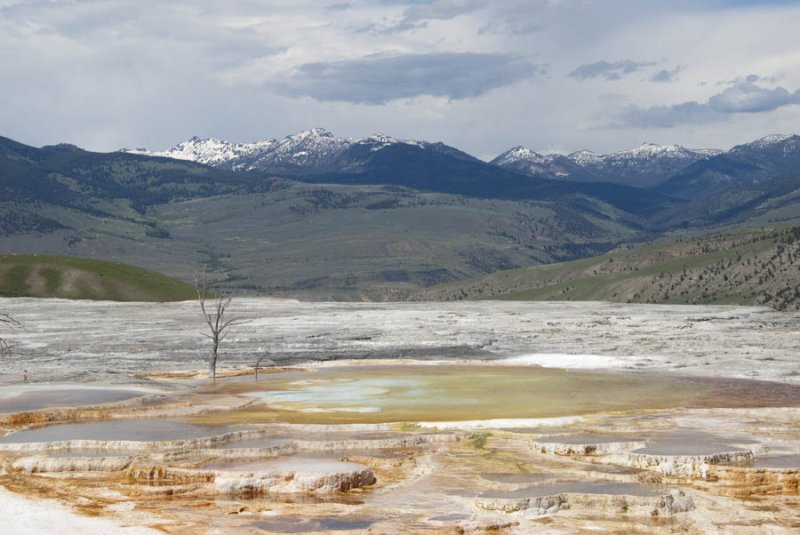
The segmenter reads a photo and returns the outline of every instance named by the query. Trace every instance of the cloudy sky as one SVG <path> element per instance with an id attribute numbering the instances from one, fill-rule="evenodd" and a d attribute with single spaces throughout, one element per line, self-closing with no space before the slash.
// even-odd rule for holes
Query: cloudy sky
<path id="1" fill-rule="evenodd" d="M 244 141 L 283 136 L 312 127 L 325 127 L 340 136 L 362 137 L 379 132 L 397 137 L 443 141 L 481 157 L 489 157 L 517 144 L 540 151 L 623 150 L 645 141 L 724 148 L 772 133 L 800 133 L 800 2 L 731 0 L 187 0 L 0 0 L 0 135 L 35 145 L 69 142 L 94 150 L 142 147 L 160 150 L 194 135 Z"/>

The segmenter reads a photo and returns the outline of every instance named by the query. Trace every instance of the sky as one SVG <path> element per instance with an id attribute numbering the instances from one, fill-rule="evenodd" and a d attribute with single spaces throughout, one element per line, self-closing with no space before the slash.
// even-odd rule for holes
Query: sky
<path id="1" fill-rule="evenodd" d="M 587 150 L 607 152 L 629 149 L 645 142 L 723 149 L 773 133 L 800 133 L 800 1 L 696 0 L 176 0 L 0 0 L 0 135 L 38 146 L 66 141 L 96 152 L 130 148 L 164 149 L 195 135 L 242 142 L 281 137 L 318 126 L 342 137 L 365 137 L 377 132 L 403 139 L 442 141 L 485 159 L 520 144 L 542 153 Z"/>

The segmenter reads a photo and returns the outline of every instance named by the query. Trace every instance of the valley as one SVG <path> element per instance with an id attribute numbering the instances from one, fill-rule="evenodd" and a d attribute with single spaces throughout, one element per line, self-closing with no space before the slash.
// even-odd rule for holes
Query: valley
<path id="1" fill-rule="evenodd" d="M 725 152 L 650 145 L 609 155 L 571 154 L 572 175 L 530 165 L 562 160 L 517 148 L 490 164 L 440 143 L 398 140 L 378 135 L 362 139 L 337 138 L 321 128 L 286 137 L 243 145 L 197 137 L 163 152 L 92 153 L 64 145 L 35 149 L 5 139 L 2 151 L 5 201 L 0 203 L 0 248 L 9 252 L 108 259 L 159 271 L 187 282 L 204 270 L 212 275 L 213 283 L 243 293 L 308 299 L 381 301 L 440 296 L 440 284 L 475 287 L 482 276 L 517 277 L 510 270 L 582 259 L 594 266 L 613 250 L 647 250 L 648 244 L 697 240 L 696 250 L 715 249 L 719 232 L 770 233 L 800 220 L 800 185 L 790 171 L 800 150 L 796 136 L 770 136 Z M 707 284 L 698 296 L 674 281 L 658 281 L 659 291 L 652 290 L 653 279 L 644 277 L 630 288 L 590 294 L 557 288 L 543 293 L 548 298 L 591 298 L 651 302 L 764 304 L 781 308 L 798 306 L 790 281 L 776 268 L 754 277 L 745 274 L 726 291 L 722 283 Z M 480 292 L 468 291 L 462 297 L 471 298 L 534 288 L 517 283 Z M 747 257 L 750 248 L 738 251 L 750 265 L 769 260 Z M 614 172 L 627 179 L 612 185 Z M 709 185 L 706 194 L 697 189 L 704 180 Z"/>

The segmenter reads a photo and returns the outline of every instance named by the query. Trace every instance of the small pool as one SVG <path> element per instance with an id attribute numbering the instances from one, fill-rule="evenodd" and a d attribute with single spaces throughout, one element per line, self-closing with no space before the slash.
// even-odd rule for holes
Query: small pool
<path id="1" fill-rule="evenodd" d="M 676 456 L 697 456 L 712 455 L 720 453 L 735 453 L 744 452 L 748 450 L 732 445 L 733 440 L 701 432 L 672 432 L 657 437 L 648 443 L 646 447 L 633 450 L 631 453 L 653 455 Z"/>
<path id="2" fill-rule="evenodd" d="M 117 402 L 145 395 L 147 390 L 128 387 L 78 385 L 70 384 L 37 384 L 35 385 L 20 385 L 0 387 L 0 413 L 24 412 L 59 407 L 74 407 Z"/>
<path id="3" fill-rule="evenodd" d="M 795 469 L 800 470 L 800 454 L 795 455 L 788 455 L 758 458 L 754 459 L 753 466 L 756 468 L 783 469 Z"/>
<path id="4" fill-rule="evenodd" d="M 512 491 L 491 491 L 481 494 L 482 498 L 505 499 L 517 499 L 531 497 L 542 497 L 568 493 L 573 493 L 607 495 L 621 495 L 645 497 L 657 497 L 665 493 L 665 488 L 655 485 L 647 485 L 635 483 L 604 481 L 593 481 L 561 481 L 528 487 Z"/>
<path id="5" fill-rule="evenodd" d="M 538 484 L 556 477 L 552 474 L 544 473 L 518 473 L 486 473 L 480 474 L 481 478 L 487 481 L 498 483 L 514 485 L 531 485 Z"/>
<path id="6" fill-rule="evenodd" d="M 361 465 L 324 458 L 298 457 L 295 456 L 277 460 L 248 462 L 229 461 L 208 464 L 203 467 L 210 470 L 215 470 L 239 472 L 254 472 L 309 473 L 332 472 L 330 473 L 364 469 Z"/>
<path id="7" fill-rule="evenodd" d="M 536 443 L 551 444 L 584 445 L 621 443 L 628 442 L 642 442 L 643 438 L 630 436 L 592 433 L 580 433 L 582 434 L 564 435 L 549 435 L 545 437 L 535 439 Z"/>
<path id="8" fill-rule="evenodd" d="M 139 420 L 119 420 L 73 424 L 63 424 L 12 433 L 0 438 L 0 444 L 37 443 L 85 440 L 102 441 L 121 441 L 144 442 L 183 440 L 210 437 L 244 429 L 240 426 L 210 425 L 193 424 L 178 420 L 162 419 L 143 419 Z"/>
<path id="9" fill-rule="evenodd" d="M 370 528 L 374 524 L 374 520 L 342 517 L 329 517 L 305 518 L 294 516 L 277 516 L 256 522 L 253 526 L 261 531 L 273 533 L 302 533 L 321 532 L 325 533 L 332 532 L 341 531 L 364 530 Z"/>

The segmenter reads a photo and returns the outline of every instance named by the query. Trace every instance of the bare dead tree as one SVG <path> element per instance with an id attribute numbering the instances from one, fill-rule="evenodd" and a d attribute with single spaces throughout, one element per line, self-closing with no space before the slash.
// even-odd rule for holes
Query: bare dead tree
<path id="1" fill-rule="evenodd" d="M 267 366 L 274 366 L 275 362 L 267 358 L 269 354 L 264 352 L 263 348 L 259 346 L 258 351 L 258 356 L 254 368 L 255 381 L 257 382 L 258 378 L 259 370 L 263 362 Z"/>
<path id="2" fill-rule="evenodd" d="M 0 324 L 14 328 L 21 328 L 22 324 L 15 319 L 10 315 L 5 313 L 0 313 Z M 8 341 L 0 335 L 0 355 L 6 355 L 10 353 L 12 347 Z"/>
<path id="3" fill-rule="evenodd" d="M 233 298 L 230 292 L 224 291 L 210 292 L 204 276 L 197 276 L 195 282 L 198 298 L 204 320 L 210 332 L 203 335 L 211 340 L 211 347 L 208 358 L 209 370 L 209 379 L 216 381 L 216 368 L 220 345 L 229 333 L 231 327 L 248 322 L 246 320 L 228 317 L 228 311 L 231 305 Z"/>

